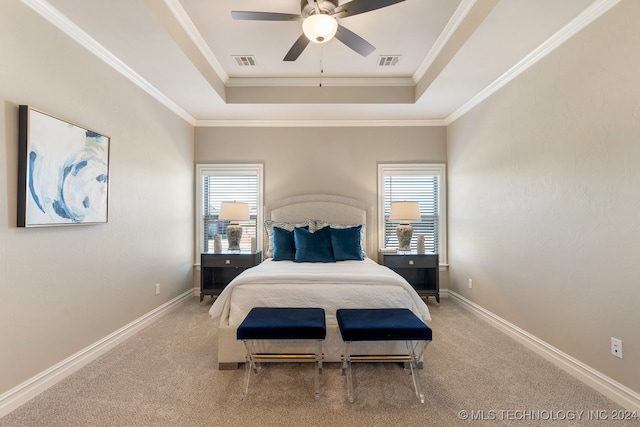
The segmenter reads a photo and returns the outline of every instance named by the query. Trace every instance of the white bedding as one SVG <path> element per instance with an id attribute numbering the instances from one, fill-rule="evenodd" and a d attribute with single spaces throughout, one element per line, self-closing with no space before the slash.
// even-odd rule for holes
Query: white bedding
<path id="1" fill-rule="evenodd" d="M 428 307 L 406 280 L 390 269 L 379 264 L 366 257 L 363 261 L 341 261 L 334 263 L 296 263 L 292 261 L 274 261 L 269 258 L 257 266 L 244 271 L 234 279 L 220 294 L 209 311 L 212 318 L 219 320 L 221 326 L 238 326 L 251 309 L 257 306 L 280 307 L 320 307 L 325 309 L 328 325 L 336 324 L 335 313 L 338 308 L 408 308 L 424 321 L 431 320 Z"/>

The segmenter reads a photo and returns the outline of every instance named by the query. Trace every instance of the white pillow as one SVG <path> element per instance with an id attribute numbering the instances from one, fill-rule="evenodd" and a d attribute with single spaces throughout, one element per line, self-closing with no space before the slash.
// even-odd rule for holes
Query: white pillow
<path id="1" fill-rule="evenodd" d="M 273 257 L 273 227 L 278 227 L 289 231 L 293 231 L 297 227 L 303 227 L 308 226 L 311 231 L 312 227 L 312 221 L 310 220 L 298 222 L 282 222 L 271 220 L 265 220 L 264 224 L 265 230 L 267 234 L 267 240 L 268 244 L 267 249 L 265 254 L 265 258 L 269 258 Z"/>

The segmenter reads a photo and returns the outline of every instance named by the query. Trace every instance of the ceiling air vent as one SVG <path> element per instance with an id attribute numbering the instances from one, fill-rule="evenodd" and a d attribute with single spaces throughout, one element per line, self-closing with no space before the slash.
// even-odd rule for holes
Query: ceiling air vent
<path id="1" fill-rule="evenodd" d="M 251 55 L 235 55 L 237 56 L 233 56 L 238 66 L 256 66 L 256 62 L 254 57 Z"/>
<path id="2" fill-rule="evenodd" d="M 379 56 L 378 65 L 379 67 L 395 66 L 400 59 L 400 55 L 386 55 L 384 56 Z"/>

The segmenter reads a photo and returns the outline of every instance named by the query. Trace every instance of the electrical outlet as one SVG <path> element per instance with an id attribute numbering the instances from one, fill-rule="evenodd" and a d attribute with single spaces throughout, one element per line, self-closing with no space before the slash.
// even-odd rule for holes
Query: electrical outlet
<path id="1" fill-rule="evenodd" d="M 160 294 L 160 285 L 159 283 L 155 285 L 155 294 L 158 295 Z"/>
<path id="2" fill-rule="evenodd" d="M 611 338 L 611 351 L 612 355 L 617 356 L 615 357 L 623 358 L 622 349 L 622 340 L 612 337 Z"/>
<path id="3" fill-rule="evenodd" d="M 473 289 L 473 281 L 470 277 L 468 280 L 468 285 L 469 289 Z"/>

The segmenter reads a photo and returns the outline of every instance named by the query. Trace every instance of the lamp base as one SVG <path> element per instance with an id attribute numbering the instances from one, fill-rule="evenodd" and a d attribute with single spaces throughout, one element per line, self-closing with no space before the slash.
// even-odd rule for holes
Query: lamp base
<path id="1" fill-rule="evenodd" d="M 228 243 L 228 251 L 240 251 L 240 242 L 242 234 L 242 226 L 235 224 L 229 224 L 226 231 Z"/>
<path id="2" fill-rule="evenodd" d="M 400 251 L 409 251 L 411 250 L 410 246 L 413 232 L 413 227 L 409 224 L 399 224 L 396 229 L 396 233 Z"/>

